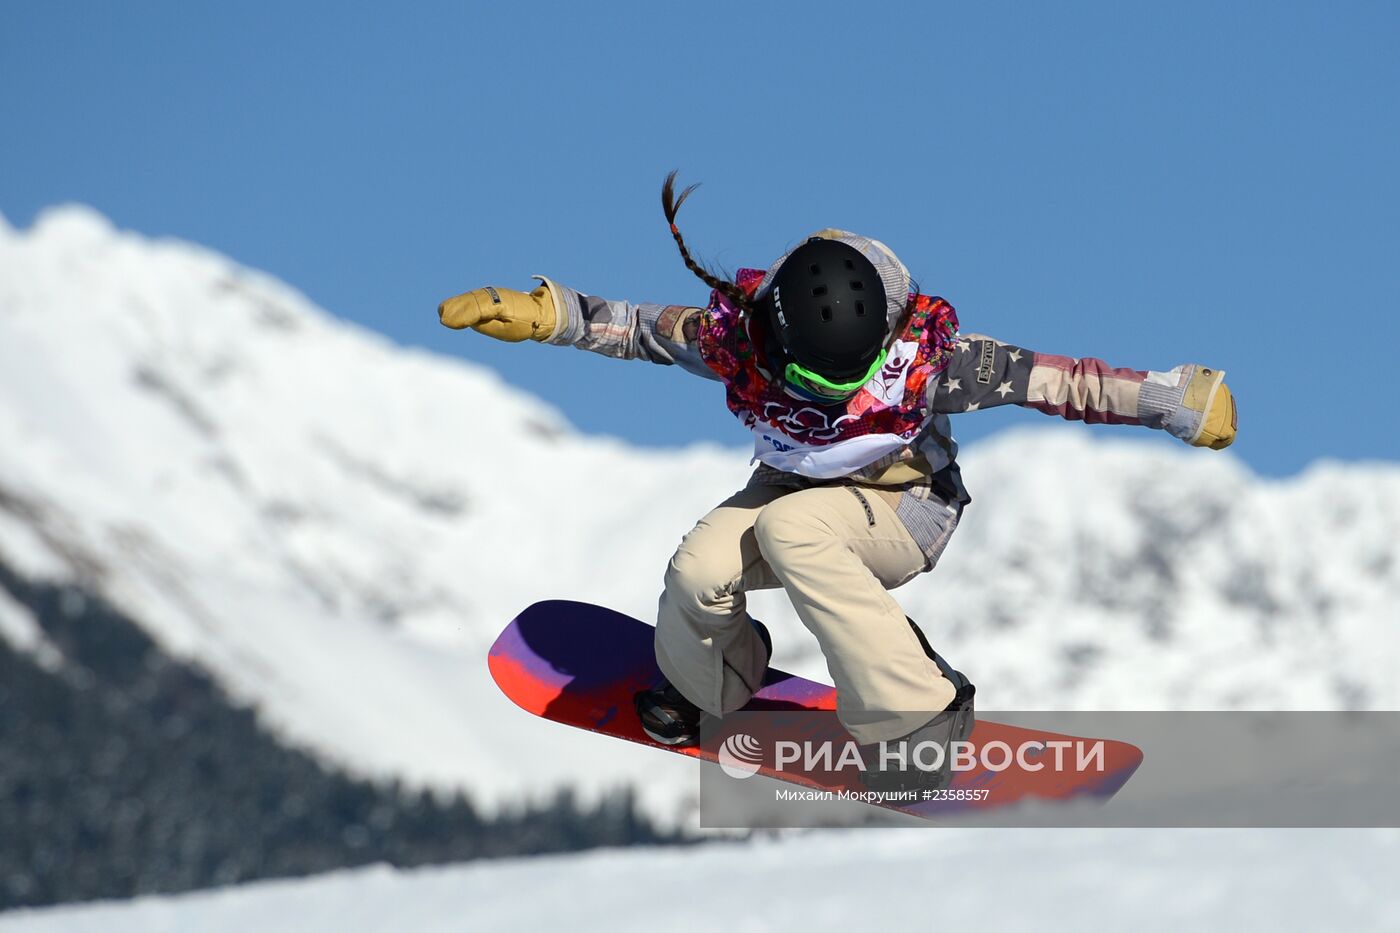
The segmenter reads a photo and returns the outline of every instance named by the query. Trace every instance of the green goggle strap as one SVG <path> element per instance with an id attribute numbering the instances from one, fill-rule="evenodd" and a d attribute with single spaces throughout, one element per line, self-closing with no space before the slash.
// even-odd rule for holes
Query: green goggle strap
<path id="1" fill-rule="evenodd" d="M 804 382 L 835 392 L 850 393 L 856 391 L 869 381 L 885 362 L 888 354 L 883 348 L 865 373 L 849 382 L 834 382 L 794 362 L 788 363 L 784 371 L 784 378 L 788 381 L 800 385 Z"/>

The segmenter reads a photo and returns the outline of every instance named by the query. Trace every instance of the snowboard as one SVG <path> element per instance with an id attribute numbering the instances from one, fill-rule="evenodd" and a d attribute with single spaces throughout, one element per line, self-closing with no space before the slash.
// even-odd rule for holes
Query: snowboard
<path id="1" fill-rule="evenodd" d="M 781 768 L 773 755 L 761 755 L 752 713 L 784 714 L 773 718 L 791 724 L 793 712 L 808 713 L 804 738 L 832 737 L 834 731 L 848 737 L 835 718 L 835 688 L 770 667 L 762 686 L 744 709 L 714 722 L 723 724 L 735 719 L 747 724 L 745 734 L 704 738 L 698 746 L 676 747 L 656 743 L 643 732 L 634 709 L 634 695 L 661 679 L 653 654 L 653 626 L 604 607 L 576 601 L 548 600 L 530 605 L 507 626 L 489 650 L 488 667 L 495 682 L 510 700 L 531 714 L 569 726 L 649 746 L 663 752 L 716 762 L 734 778 L 755 772 L 813 791 L 832 793 L 853 787 L 848 769 L 833 771 L 834 760 Z M 968 741 L 977 751 L 975 766 L 953 772 L 950 785 L 932 799 L 862 800 L 927 819 L 1036 801 L 1094 802 L 1108 800 L 1127 782 L 1144 758 L 1140 749 L 1128 743 L 1109 739 L 1087 739 L 983 719 L 980 713 Z M 1070 742 L 1098 750 L 1097 768 L 1050 771 L 1024 759 L 1004 768 L 1000 744 L 1010 749 L 1063 748 Z"/>

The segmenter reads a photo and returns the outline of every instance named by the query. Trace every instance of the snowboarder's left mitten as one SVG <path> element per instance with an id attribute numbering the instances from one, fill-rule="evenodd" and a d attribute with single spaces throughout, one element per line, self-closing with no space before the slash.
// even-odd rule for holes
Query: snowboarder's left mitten
<path id="1" fill-rule="evenodd" d="M 1162 427 L 1194 447 L 1209 447 L 1213 450 L 1221 450 L 1235 442 L 1236 409 L 1234 396 L 1225 383 L 1225 370 L 1218 370 L 1188 362 L 1167 373 L 1151 373 L 1148 380 L 1160 385 L 1176 384 L 1177 396 Z M 1143 399 L 1147 401 L 1147 388 L 1144 384 Z"/>
<path id="2" fill-rule="evenodd" d="M 1224 371 L 1198 367 L 1188 383 L 1182 403 L 1183 408 L 1194 413 L 1199 413 L 1200 425 L 1193 437 L 1188 438 L 1188 442 L 1194 446 L 1221 449 L 1229 446 L 1235 438 L 1237 430 L 1237 412 L 1233 395 L 1224 381 Z"/>
<path id="3" fill-rule="evenodd" d="M 542 285 L 529 293 L 503 288 L 487 287 L 471 291 L 448 299 L 439 305 L 440 321 L 447 327 L 455 329 L 471 328 L 489 337 L 509 342 L 519 342 L 529 339 L 543 342 L 554 332 L 556 317 L 554 301 L 548 286 Z"/>
<path id="4" fill-rule="evenodd" d="M 1237 431 L 1237 408 L 1233 395 L 1226 384 L 1222 381 L 1218 389 L 1216 397 L 1206 415 L 1201 435 L 1196 442 L 1196 446 L 1205 446 L 1215 449 L 1222 449 L 1229 446 L 1235 438 Z"/>

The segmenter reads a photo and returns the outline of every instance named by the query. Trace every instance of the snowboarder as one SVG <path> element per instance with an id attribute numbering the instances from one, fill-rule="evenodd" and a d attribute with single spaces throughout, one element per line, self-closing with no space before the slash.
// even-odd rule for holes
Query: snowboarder
<path id="1" fill-rule="evenodd" d="M 679 367 L 724 384 L 728 407 L 753 434 L 757 467 L 745 487 L 711 510 L 685 535 L 666 569 L 658 610 L 654 653 L 666 681 L 636 698 L 645 731 L 662 744 L 693 743 L 703 714 L 720 716 L 743 707 L 760 685 L 772 651 L 767 631 L 746 613 L 746 592 L 782 586 L 804 625 L 816 636 L 836 688 L 838 716 L 855 739 L 865 745 L 936 734 L 940 741 L 964 736 L 971 726 L 973 686 L 938 655 L 888 591 L 935 567 L 970 499 L 962 483 L 948 415 L 1013 404 L 1085 422 L 1135 424 L 1165 430 L 1192 445 L 1223 449 L 1236 437 L 1236 406 L 1219 370 L 1188 363 L 1163 372 L 1112 368 L 1099 359 L 1045 355 L 987 337 L 960 334 L 953 306 L 912 288 L 910 274 L 891 250 L 879 241 L 834 228 L 817 231 L 764 270 L 740 269 L 732 282 L 710 272 L 693 258 L 676 224 L 677 212 L 696 185 L 675 196 L 673 171 L 663 185 L 662 207 L 683 261 L 712 291 L 707 306 L 640 304 L 589 296 L 542 276 L 531 293 L 487 286 L 449 299 L 438 308 L 442 324 L 513 342 L 527 339 Z"/>

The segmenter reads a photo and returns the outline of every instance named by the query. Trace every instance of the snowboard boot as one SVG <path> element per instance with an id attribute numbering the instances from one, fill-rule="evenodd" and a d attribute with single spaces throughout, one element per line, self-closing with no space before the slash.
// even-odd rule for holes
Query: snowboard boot
<path id="1" fill-rule="evenodd" d="M 952 779 L 952 743 L 967 741 L 975 724 L 974 700 L 976 688 L 965 675 L 955 669 L 940 655 L 932 649 L 925 635 L 913 620 L 908 619 L 924 651 L 956 689 L 955 697 L 944 710 L 923 726 L 908 735 L 882 744 L 891 751 L 904 743 L 904 753 L 888 761 L 883 760 L 881 743 L 861 748 L 866 767 L 861 777 L 868 789 L 880 791 L 902 791 L 946 788 Z M 928 746 L 932 742 L 942 747 L 942 756 Z M 914 750 L 922 746 L 917 755 Z M 934 764 L 938 767 L 921 767 Z"/>
<path id="2" fill-rule="evenodd" d="M 644 732 L 653 740 L 667 746 L 691 745 L 698 741 L 703 711 L 688 699 L 673 685 L 664 680 L 655 687 L 637 693 L 634 697 L 634 704 Z M 759 620 L 749 618 L 765 648 L 766 658 L 771 659 L 772 651 L 771 635 Z"/>

